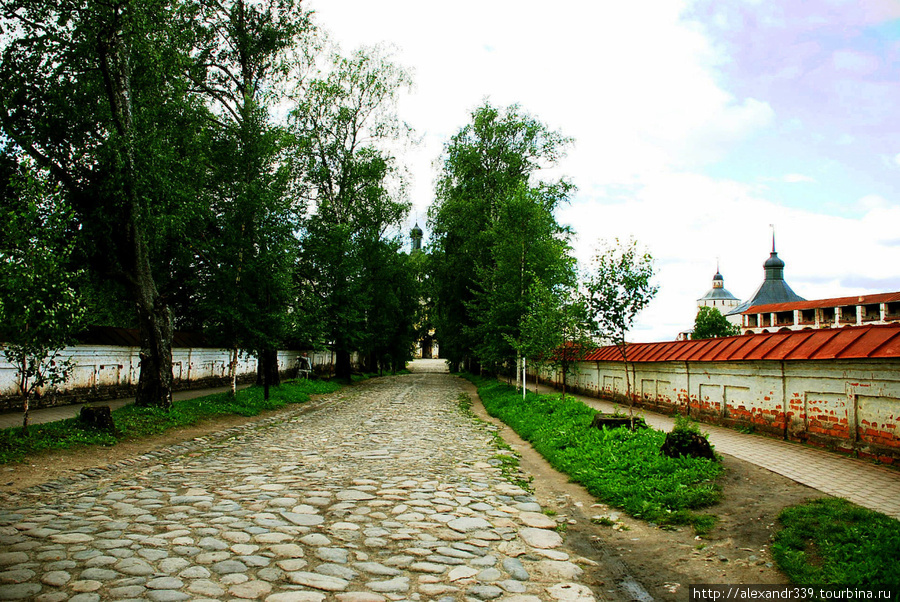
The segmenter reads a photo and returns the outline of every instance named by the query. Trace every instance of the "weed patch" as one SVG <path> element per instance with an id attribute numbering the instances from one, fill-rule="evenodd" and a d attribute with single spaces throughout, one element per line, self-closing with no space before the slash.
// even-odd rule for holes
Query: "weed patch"
<path id="1" fill-rule="evenodd" d="M 900 522 L 883 514 L 857 506 L 845 500 L 836 498 L 822 498 L 784 509 L 778 517 L 782 528 L 775 536 L 771 551 L 779 567 L 794 583 L 806 585 L 813 584 L 859 586 L 883 585 L 900 587 Z"/>
<path id="2" fill-rule="evenodd" d="M 700 533 L 711 529 L 716 520 L 714 516 L 695 512 L 718 502 L 722 491 L 715 481 L 723 469 L 719 462 L 689 457 L 669 458 L 659 454 L 666 434 L 652 429 L 598 429 L 589 427 L 596 412 L 584 404 L 571 398 L 528 393 L 525 399 L 511 387 L 492 380 L 470 375 L 464 375 L 478 386 L 478 392 L 488 412 L 510 426 L 548 460 L 552 466 L 586 488 L 591 494 L 608 504 L 624 510 L 635 517 L 661 525 L 690 524 Z"/>
<path id="3" fill-rule="evenodd" d="M 285 381 L 281 386 L 270 388 L 270 400 L 263 400 L 263 387 L 252 387 L 238 391 L 236 397 L 223 393 L 175 402 L 170 410 L 127 405 L 112 412 L 113 422 L 120 433 L 116 435 L 83 426 L 77 418 L 29 426 L 27 435 L 18 427 L 0 430 L 0 464 L 23 460 L 34 453 L 94 445 L 111 446 L 121 440 L 132 439 L 158 434 L 174 428 L 194 425 L 206 419 L 227 415 L 254 416 L 263 411 L 278 409 L 290 404 L 308 402 L 310 395 L 334 392 L 341 387 L 337 384 L 324 381 L 310 380 Z"/>

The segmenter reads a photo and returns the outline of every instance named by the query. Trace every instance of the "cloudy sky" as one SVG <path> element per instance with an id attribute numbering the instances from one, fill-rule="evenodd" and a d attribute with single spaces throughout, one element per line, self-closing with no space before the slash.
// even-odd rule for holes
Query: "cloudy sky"
<path id="1" fill-rule="evenodd" d="M 895 0 L 637 0 L 630 2 L 471 0 L 438 3 L 419 0 L 308 0 L 318 22 L 346 49 L 386 42 L 397 47 L 396 60 L 414 71 L 415 89 L 402 98 L 400 112 L 422 141 L 404 157 L 413 175 L 412 199 L 421 226 L 434 195 L 435 162 L 447 140 L 469 121 L 470 113 L 485 99 L 502 106 L 513 103 L 576 141 L 553 175 L 567 175 L 579 190 L 558 218 L 576 229 L 576 255 L 587 262 L 599 239 L 633 236 L 655 256 L 660 292 L 629 336 L 634 341 L 670 340 L 693 323 L 697 299 L 709 289 L 718 260 L 728 291 L 745 300 L 761 282 L 775 224 L 778 254 L 786 263 L 786 279 L 797 293 L 808 299 L 900 290 L 900 3 Z"/>

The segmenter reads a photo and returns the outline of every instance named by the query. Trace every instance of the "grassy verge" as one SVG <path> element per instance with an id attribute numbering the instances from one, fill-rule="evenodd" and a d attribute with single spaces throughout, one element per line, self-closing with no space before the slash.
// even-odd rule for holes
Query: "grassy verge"
<path id="1" fill-rule="evenodd" d="M 879 585 L 900 586 L 900 522 L 883 514 L 859 507 L 843 499 L 825 498 L 786 508 L 778 517 L 783 529 L 776 534 L 771 550 L 779 567 L 794 583 L 808 585 L 874 586 Z"/>
<path id="2" fill-rule="evenodd" d="M 596 411 L 571 398 L 529 393 L 523 402 L 521 393 L 499 382 L 470 375 L 463 375 L 475 384 L 487 411 L 510 426 L 548 460 L 552 466 L 583 486 L 593 495 L 608 504 L 624 510 L 633 516 L 662 525 L 690 524 L 700 533 L 710 530 L 716 520 L 714 516 L 695 511 L 718 502 L 722 491 L 715 481 L 723 469 L 720 463 L 703 459 L 685 458 L 673 459 L 661 455 L 659 451 L 665 439 L 665 433 L 650 428 L 633 432 L 627 429 L 600 430 L 590 426 Z"/>
<path id="3" fill-rule="evenodd" d="M 312 394 L 330 393 L 340 388 L 338 384 L 324 381 L 308 380 L 287 381 L 280 386 L 270 388 L 270 400 L 264 401 L 262 387 L 252 387 L 240 390 L 233 399 L 227 392 L 188 400 L 176 401 L 170 411 L 127 405 L 111 413 L 115 424 L 119 431 L 117 435 L 83 427 L 77 418 L 29 426 L 27 435 L 23 434 L 21 427 L 0 430 L 0 464 L 19 461 L 41 451 L 65 449 L 93 445 L 114 445 L 117 441 L 157 434 L 173 428 L 195 425 L 205 419 L 228 415 L 254 416 L 263 411 L 281 408 L 288 404 L 306 402 Z"/>
<path id="4" fill-rule="evenodd" d="M 497 451 L 492 460 L 500 469 L 501 473 L 506 480 L 529 492 L 533 491 L 531 483 L 534 477 L 524 475 L 520 469 L 519 456 L 515 453 L 510 445 L 504 441 L 496 427 L 487 423 L 492 437 L 492 445 Z M 472 401 L 468 394 L 463 393 L 458 396 L 458 408 L 466 415 L 473 420 L 484 423 L 472 410 Z"/>

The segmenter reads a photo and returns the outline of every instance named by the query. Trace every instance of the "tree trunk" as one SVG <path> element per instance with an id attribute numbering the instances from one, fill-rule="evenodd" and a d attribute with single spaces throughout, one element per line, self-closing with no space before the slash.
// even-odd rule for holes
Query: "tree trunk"
<path id="1" fill-rule="evenodd" d="M 238 350 L 236 347 L 232 349 L 232 356 L 229 368 L 230 389 L 230 393 L 232 398 L 236 396 L 236 376 L 238 356 Z"/>
<path id="2" fill-rule="evenodd" d="M 631 381 L 628 367 L 627 356 L 627 343 L 625 342 L 623 336 L 621 351 L 623 358 L 623 364 L 625 369 L 626 383 L 626 393 L 629 404 L 629 416 L 631 420 L 631 427 L 634 431 L 634 417 L 633 413 L 634 405 L 634 400 L 631 391 Z"/>
<path id="3" fill-rule="evenodd" d="M 149 252 L 140 227 L 132 217 L 129 229 L 130 245 L 132 249 L 131 262 L 131 276 L 128 280 L 136 303 L 141 344 L 140 357 L 140 374 L 135 399 L 135 405 L 145 407 L 171 408 L 173 402 L 172 393 L 173 381 L 172 356 L 172 342 L 174 330 L 173 319 L 169 306 L 159 294 L 153 276 L 149 258 Z"/>
<path id="4" fill-rule="evenodd" d="M 100 64 L 115 129 L 120 137 L 119 158 L 122 162 L 120 177 L 124 203 L 122 207 L 124 222 L 117 248 L 129 287 L 136 302 L 141 340 L 141 367 L 135 402 L 139 406 L 155 406 L 167 409 L 171 408 L 173 379 L 171 350 L 174 327 L 172 315 L 167 302 L 160 296 L 154 280 L 148 247 L 143 227 L 141 207 L 146 203 L 138 192 L 134 153 L 134 123 L 132 111 L 131 66 L 128 44 L 123 40 L 120 20 L 127 7 L 123 6 L 115 8 L 115 14 L 98 40 Z"/>
<path id="5" fill-rule="evenodd" d="M 157 294 L 153 285 L 153 300 L 145 299 L 138 303 L 138 312 L 141 344 L 140 359 L 140 374 L 135 399 L 135 405 L 143 407 L 158 407 L 164 409 L 170 409 L 173 403 L 172 392 L 173 382 L 172 355 L 173 321 L 169 307 Z"/>
<path id="6" fill-rule="evenodd" d="M 336 353 L 336 361 L 335 374 L 338 379 L 350 381 L 351 375 L 351 355 L 349 351 L 338 350 Z"/>
<path id="7" fill-rule="evenodd" d="M 268 355 L 267 366 L 269 377 L 269 381 L 272 386 L 281 386 L 281 376 L 278 361 L 278 349 L 270 349 L 266 351 Z"/>
<path id="8" fill-rule="evenodd" d="M 281 382 L 277 358 L 277 349 L 266 348 L 260 351 L 257 360 L 257 377 L 256 384 L 264 387 L 264 399 L 269 400 L 269 391 L 271 386 L 280 386 Z"/>
<path id="9" fill-rule="evenodd" d="M 29 397 L 26 393 L 23 397 L 23 424 L 22 428 L 23 434 L 28 435 L 29 414 L 30 402 Z"/>
<path id="10" fill-rule="evenodd" d="M 256 385 L 266 386 L 267 381 L 270 386 L 280 386 L 281 382 L 277 358 L 277 349 L 267 349 L 259 351 L 257 362 L 257 374 Z"/>
<path id="11" fill-rule="evenodd" d="M 523 378 L 524 374 L 524 366 L 523 366 L 521 353 L 517 352 L 516 359 L 515 369 L 516 375 L 516 389 L 519 390 L 520 386 L 524 388 Z"/>

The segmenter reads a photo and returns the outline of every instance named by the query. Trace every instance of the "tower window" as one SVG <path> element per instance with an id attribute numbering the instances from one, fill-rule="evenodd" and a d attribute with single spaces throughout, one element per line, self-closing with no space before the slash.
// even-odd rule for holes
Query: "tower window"
<path id="1" fill-rule="evenodd" d="M 868 304 L 863 306 L 863 321 L 877 321 L 881 319 L 880 304 Z"/>
<path id="2" fill-rule="evenodd" d="M 856 306 L 851 305 L 849 306 L 843 306 L 840 308 L 841 312 L 840 323 L 843 324 L 856 324 L 857 321 Z"/>

